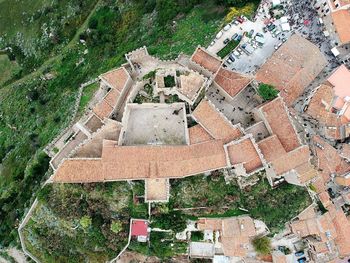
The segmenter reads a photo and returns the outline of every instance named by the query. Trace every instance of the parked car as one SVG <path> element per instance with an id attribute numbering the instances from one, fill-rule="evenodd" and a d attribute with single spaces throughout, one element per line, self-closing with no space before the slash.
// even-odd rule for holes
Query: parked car
<path id="1" fill-rule="evenodd" d="M 249 19 L 245 16 L 243 15 L 239 16 L 245 21 L 247 21 Z"/>
<path id="2" fill-rule="evenodd" d="M 283 42 L 281 42 L 279 43 L 274 46 L 275 50 L 276 50 L 281 46 Z"/>
<path id="3" fill-rule="evenodd" d="M 272 23 L 271 23 L 267 25 L 267 29 L 270 31 L 273 31 L 276 27 L 277 26 Z"/>
<path id="4" fill-rule="evenodd" d="M 226 61 L 227 64 L 231 64 L 232 62 L 229 57 Z"/>
<path id="5" fill-rule="evenodd" d="M 282 38 L 282 42 L 286 42 L 287 39 L 286 38 Z"/>
<path id="6" fill-rule="evenodd" d="M 274 37 L 279 37 L 277 36 L 281 34 L 281 31 L 277 30 L 273 33 Z"/>
<path id="7" fill-rule="evenodd" d="M 300 258 L 296 261 L 298 261 L 298 263 L 305 263 L 306 261 L 306 257 L 302 257 L 304 258 Z"/>
<path id="8" fill-rule="evenodd" d="M 240 17 L 238 19 L 237 17 L 237 21 L 240 23 L 243 23 L 245 21 Z"/>
<path id="9" fill-rule="evenodd" d="M 223 33 L 222 31 L 221 31 L 217 33 L 216 38 L 216 39 L 220 39 L 222 37 Z"/>
<path id="10" fill-rule="evenodd" d="M 241 54 L 236 50 L 234 50 L 233 53 L 236 57 L 239 57 Z"/>
<path id="11" fill-rule="evenodd" d="M 248 35 L 249 37 L 253 37 L 254 31 L 254 29 L 253 29 L 249 31 Z"/>
<path id="12" fill-rule="evenodd" d="M 243 50 L 242 49 L 238 47 L 236 50 L 241 54 L 242 54 Z"/>
<path id="13" fill-rule="evenodd" d="M 213 46 L 215 43 L 215 41 L 212 41 L 210 44 L 210 46 Z"/>
<path id="14" fill-rule="evenodd" d="M 224 31 L 228 31 L 230 29 L 231 25 L 229 24 L 227 24 L 223 29 Z"/>
<path id="15" fill-rule="evenodd" d="M 231 61 L 234 62 L 235 60 L 235 58 L 232 53 L 231 53 L 229 57 L 229 59 L 233 60 Z"/>
<path id="16" fill-rule="evenodd" d="M 242 35 L 238 35 L 237 39 L 235 40 L 237 41 L 241 41 L 242 37 Z"/>
<path id="17" fill-rule="evenodd" d="M 295 255 L 296 257 L 300 257 L 304 255 L 304 252 L 303 251 L 299 251 L 295 253 Z"/>
<path id="18" fill-rule="evenodd" d="M 263 27 L 263 31 L 264 33 L 268 32 L 268 28 L 267 27 Z"/>
<path id="19" fill-rule="evenodd" d="M 225 44 L 229 43 L 230 39 L 228 38 L 226 38 L 223 42 L 223 44 L 227 45 Z"/>
<path id="20" fill-rule="evenodd" d="M 241 23 L 237 20 L 233 20 L 235 21 L 233 22 L 235 25 L 239 25 Z"/>
<path id="21" fill-rule="evenodd" d="M 264 35 L 260 33 L 256 33 L 255 37 L 262 37 L 263 39 Z"/>
<path id="22" fill-rule="evenodd" d="M 238 36 L 238 33 L 235 33 L 232 37 L 231 39 L 235 41 Z"/>

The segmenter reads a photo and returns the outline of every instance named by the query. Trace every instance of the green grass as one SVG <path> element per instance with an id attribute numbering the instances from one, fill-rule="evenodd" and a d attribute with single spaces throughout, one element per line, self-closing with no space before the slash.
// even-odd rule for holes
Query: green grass
<path id="1" fill-rule="evenodd" d="M 181 210 L 185 217 L 194 219 L 200 217 L 227 217 L 248 214 L 252 217 L 264 221 L 273 233 L 275 233 L 283 229 L 285 223 L 294 217 L 311 204 L 311 200 L 305 187 L 300 187 L 288 184 L 284 184 L 276 189 L 271 188 L 266 179 L 262 179 L 254 186 L 243 191 L 235 184 L 226 184 L 222 174 L 218 173 L 216 175 L 206 176 L 195 176 L 179 180 L 171 180 L 171 195 L 168 207 L 168 211 L 172 211 L 172 209 L 191 208 L 199 208 L 192 210 Z M 240 210 L 240 208 L 248 210 L 248 212 Z M 154 210 L 156 215 L 158 210 Z M 204 209 L 199 207 L 206 207 Z"/>
<path id="2" fill-rule="evenodd" d="M 85 111 L 88 104 L 92 98 L 99 87 L 99 82 L 97 82 L 83 88 L 83 92 L 80 101 L 77 114 L 79 116 Z"/>
<path id="3" fill-rule="evenodd" d="M 228 55 L 238 46 L 239 42 L 240 41 L 236 41 L 230 40 L 230 42 L 220 50 L 217 54 L 219 57 L 223 59 Z"/>
<path id="4" fill-rule="evenodd" d="M 1 71 L 0 78 L 0 85 L 4 84 L 7 81 L 11 79 L 14 75 L 20 71 L 20 68 L 18 64 L 14 61 L 10 61 L 7 55 L 0 55 L 0 73 Z"/>
<path id="5" fill-rule="evenodd" d="M 29 222 L 23 230 L 26 245 L 29 251 L 34 255 L 42 262 L 104 262 L 113 258 L 122 250 L 127 243 L 129 228 L 129 224 L 131 216 L 129 208 L 129 202 L 132 201 L 132 194 L 133 190 L 127 182 L 118 182 L 106 184 L 90 184 L 80 185 L 58 184 L 47 186 L 48 190 L 44 191 L 35 210 Z M 111 223 L 116 222 L 121 223 L 121 230 L 116 233 L 111 230 Z M 91 218 L 91 224 L 86 226 L 82 226 L 82 218 Z M 147 214 L 147 207 L 145 211 Z"/>

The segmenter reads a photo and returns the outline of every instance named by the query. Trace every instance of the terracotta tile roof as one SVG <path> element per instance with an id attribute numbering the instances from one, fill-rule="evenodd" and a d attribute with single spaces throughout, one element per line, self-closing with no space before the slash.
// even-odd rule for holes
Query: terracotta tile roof
<path id="1" fill-rule="evenodd" d="M 234 97 L 249 84 L 252 80 L 252 78 L 233 71 L 222 68 L 220 68 L 214 80 L 230 97 Z"/>
<path id="2" fill-rule="evenodd" d="M 286 154 L 286 152 L 277 136 L 276 135 L 272 135 L 258 142 L 259 149 L 260 149 L 266 161 L 270 162 L 277 159 L 281 156 L 285 154 Z"/>
<path id="3" fill-rule="evenodd" d="M 294 34 L 283 44 L 257 72 L 256 79 L 261 82 L 274 85 L 277 89 L 281 91 L 280 94 L 285 100 L 288 105 L 290 105 L 302 94 L 304 90 L 315 78 L 319 74 L 326 64 L 326 60 L 322 54 L 316 46 L 307 40 L 298 35 Z"/>
<path id="4" fill-rule="evenodd" d="M 310 156 L 309 146 L 304 145 L 286 154 L 281 156 L 280 158 L 276 159 L 271 162 L 274 170 L 278 176 L 298 167 L 299 166 L 309 162 Z"/>
<path id="5" fill-rule="evenodd" d="M 350 96 L 350 93 L 348 83 L 350 83 L 350 72 L 346 67 L 345 65 L 341 65 L 335 70 L 327 80 L 333 87 L 335 95 L 339 97 L 340 98 L 344 98 L 348 96 Z M 350 27 L 350 21 L 349 23 L 349 29 Z"/>
<path id="6" fill-rule="evenodd" d="M 238 164 L 243 164 L 244 168 L 245 168 L 247 173 L 250 173 L 257 170 L 258 169 L 263 167 L 263 164 L 261 159 L 250 137 L 247 137 L 247 138 L 234 142 L 227 144 L 227 150 L 228 156 L 230 163 L 234 166 Z"/>
<path id="7" fill-rule="evenodd" d="M 307 183 L 308 182 L 312 179 L 316 177 L 318 177 L 319 174 L 315 167 L 308 162 L 306 162 L 296 167 L 295 170 L 298 174 L 299 175 L 298 178 L 300 183 L 303 184 Z"/>
<path id="8" fill-rule="evenodd" d="M 102 154 L 103 142 L 105 139 L 109 140 L 113 140 L 117 141 L 122 127 L 121 123 L 108 119 L 105 125 L 101 127 L 101 129 L 94 133 L 89 140 L 84 142 L 81 146 L 77 148 L 75 154 L 71 156 L 74 158 L 101 158 Z"/>
<path id="9" fill-rule="evenodd" d="M 273 263 L 287 263 L 287 258 L 285 254 L 284 254 L 280 251 L 275 251 L 272 253 Z"/>
<path id="10" fill-rule="evenodd" d="M 211 72 L 214 73 L 220 68 L 221 64 L 221 60 L 218 58 L 213 56 L 207 52 L 204 48 L 198 47 L 194 53 L 191 58 L 191 60 L 200 65 Z"/>
<path id="11" fill-rule="evenodd" d="M 298 137 L 289 117 L 286 109 L 283 103 L 282 98 L 278 97 L 272 101 L 267 103 L 260 107 L 265 119 L 270 127 L 273 134 L 277 136 L 286 152 L 292 151 L 301 145 L 300 144 Z"/>
<path id="12" fill-rule="evenodd" d="M 194 144 L 203 142 L 211 140 L 213 140 L 213 139 L 210 135 L 201 125 L 198 124 L 188 129 L 189 133 L 190 144 Z"/>
<path id="13" fill-rule="evenodd" d="M 325 191 L 319 194 L 319 198 L 324 207 L 326 208 L 331 204 L 331 200 L 329 195 L 328 192 Z"/>
<path id="14" fill-rule="evenodd" d="M 332 239 L 336 238 L 337 234 L 335 227 L 332 221 L 332 218 L 329 212 L 324 213 L 326 214 L 320 215 L 316 215 L 316 217 L 310 218 L 303 220 L 298 220 L 291 223 L 292 232 L 300 236 L 301 237 L 306 237 L 312 235 L 314 235 L 320 238 L 322 242 L 329 240 L 329 237 L 327 237 L 327 235 L 333 238 Z"/>
<path id="15" fill-rule="evenodd" d="M 345 44 L 350 42 L 350 10 L 346 9 L 344 10 L 339 10 L 331 13 L 332 19 L 333 19 L 333 23 L 341 44 Z"/>
<path id="16" fill-rule="evenodd" d="M 350 255 L 350 224 L 349 220 L 345 215 L 342 210 L 338 210 L 333 220 L 334 225 L 337 233 L 337 236 L 335 240 L 337 247 L 338 245 L 339 252 L 341 257 Z"/>
<path id="17" fill-rule="evenodd" d="M 222 219 L 218 219 L 204 218 L 200 218 L 197 222 L 197 228 L 200 230 L 210 230 L 214 231 L 217 230 L 221 230 L 222 228 Z"/>
<path id="18" fill-rule="evenodd" d="M 332 102 L 334 97 L 334 92 L 332 87 L 328 85 L 322 84 L 316 91 L 311 99 L 307 109 L 306 113 L 312 117 L 329 126 L 336 126 L 338 122 L 337 120 L 338 118 L 336 114 L 332 112 L 331 111 Z"/>
<path id="19" fill-rule="evenodd" d="M 105 100 L 111 107 L 115 108 L 117 104 L 118 100 L 118 99 L 120 96 L 120 94 L 118 90 L 114 89 L 113 89 L 106 95 Z"/>
<path id="20" fill-rule="evenodd" d="M 233 126 L 224 116 L 225 115 L 220 114 L 208 100 L 204 99 L 199 104 L 196 108 L 192 115 L 197 122 L 202 125 L 211 136 L 216 139 L 223 139 L 226 143 L 231 141 L 239 138 L 242 134 L 241 130 L 237 126 Z"/>
<path id="21" fill-rule="evenodd" d="M 350 144 L 346 143 L 342 143 L 341 146 L 340 154 L 343 158 L 350 159 Z"/>
<path id="22" fill-rule="evenodd" d="M 342 159 L 336 149 L 334 148 L 320 137 L 318 136 L 313 136 L 312 138 L 313 146 L 314 144 L 313 150 L 315 151 L 318 161 L 318 167 L 329 176 L 331 174 L 336 174 L 341 175 L 349 171 L 350 171 L 350 165 Z"/>
<path id="23" fill-rule="evenodd" d="M 60 165 L 55 174 L 53 181 L 58 182 L 80 183 L 83 182 L 103 182 L 104 180 L 103 167 L 101 159 L 67 159 Z"/>
<path id="24" fill-rule="evenodd" d="M 210 141 L 188 146 L 189 145 L 169 146 L 123 146 L 113 145 L 115 146 L 104 145 L 102 156 L 104 166 L 105 180 L 111 180 L 133 178 L 171 178 L 180 177 L 197 174 L 202 172 L 226 167 L 226 160 L 222 141 L 216 140 Z"/>
<path id="25" fill-rule="evenodd" d="M 98 117 L 102 119 L 106 117 L 110 117 L 108 116 L 112 113 L 113 109 L 106 101 L 107 100 L 103 100 L 97 104 L 93 109 L 93 111 Z"/>
<path id="26" fill-rule="evenodd" d="M 246 256 L 249 250 L 250 239 L 256 235 L 256 231 L 255 227 L 254 222 L 251 217 L 245 216 L 236 217 L 221 219 L 207 219 L 203 218 L 198 221 L 198 229 L 203 230 L 216 230 L 220 231 L 220 239 L 222 246 L 223 252 L 225 256 L 231 256 L 242 257 Z"/>
<path id="27" fill-rule="evenodd" d="M 100 76 L 100 78 L 104 80 L 109 84 L 111 88 L 114 88 L 120 92 L 122 91 L 126 83 L 130 76 L 126 69 L 123 67 L 119 68 L 118 68 L 105 73 Z"/>

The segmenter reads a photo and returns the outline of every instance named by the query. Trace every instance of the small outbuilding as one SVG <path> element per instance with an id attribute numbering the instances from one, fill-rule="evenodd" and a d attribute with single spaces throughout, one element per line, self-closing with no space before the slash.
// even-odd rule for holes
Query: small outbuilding
<path id="1" fill-rule="evenodd" d="M 136 238 L 138 242 L 147 242 L 149 235 L 148 221 L 140 219 L 133 219 L 131 222 L 131 237 L 132 237 Z"/>

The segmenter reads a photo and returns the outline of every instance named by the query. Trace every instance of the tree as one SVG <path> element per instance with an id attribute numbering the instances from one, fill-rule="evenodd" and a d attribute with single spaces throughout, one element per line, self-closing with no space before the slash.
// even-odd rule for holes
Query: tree
<path id="1" fill-rule="evenodd" d="M 252 242 L 255 249 L 259 254 L 266 255 L 270 253 L 271 249 L 271 242 L 269 238 L 265 236 L 263 237 L 256 237 Z"/>
<path id="2" fill-rule="evenodd" d="M 277 97 L 279 92 L 278 90 L 274 88 L 274 86 L 268 84 L 260 83 L 259 86 L 258 90 L 258 94 L 266 101 L 271 100 Z"/>
<path id="3" fill-rule="evenodd" d="M 80 224 L 84 230 L 88 228 L 91 225 L 92 221 L 91 217 L 90 217 L 86 215 L 84 216 L 80 219 Z"/>
<path id="4" fill-rule="evenodd" d="M 111 231 L 117 234 L 122 230 L 122 223 L 118 221 L 113 221 L 111 224 L 111 228 L 110 226 Z"/>

